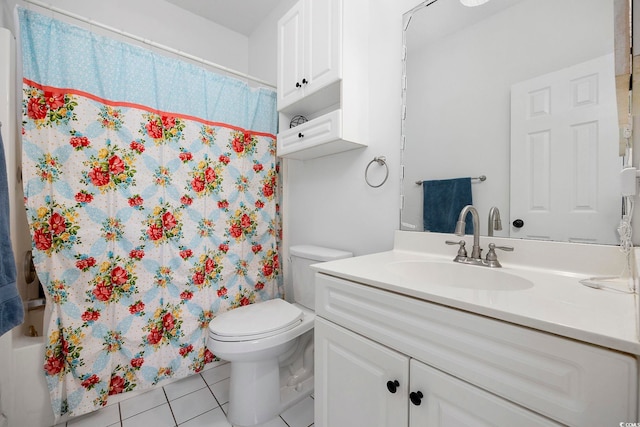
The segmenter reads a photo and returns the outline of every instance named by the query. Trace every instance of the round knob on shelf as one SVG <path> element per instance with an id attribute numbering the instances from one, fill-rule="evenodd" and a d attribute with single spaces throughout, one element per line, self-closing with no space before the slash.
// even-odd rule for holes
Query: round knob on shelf
<path id="1" fill-rule="evenodd" d="M 298 88 L 302 87 L 303 86 L 299 83 L 301 82 L 296 82 L 296 85 L 294 85 Z"/>
<path id="2" fill-rule="evenodd" d="M 303 138 L 304 136 L 304 134 L 300 133 L 298 135 L 299 138 Z"/>
<path id="3" fill-rule="evenodd" d="M 386 383 L 388 391 L 392 393 L 396 393 L 397 389 L 398 386 L 399 388 L 399 384 L 398 380 L 393 380 L 395 381 L 389 381 Z"/>
<path id="4" fill-rule="evenodd" d="M 421 399 L 424 397 L 422 392 L 420 391 L 416 391 L 418 392 L 411 392 L 409 396 L 411 401 L 414 405 L 419 406 L 421 403 Z"/>
<path id="5" fill-rule="evenodd" d="M 517 219 L 513 221 L 512 225 L 517 228 L 522 228 L 524 225 L 524 221 L 521 219 Z"/>
<path id="6" fill-rule="evenodd" d="M 303 78 L 302 81 L 303 84 L 308 84 L 308 82 L 306 78 Z"/>

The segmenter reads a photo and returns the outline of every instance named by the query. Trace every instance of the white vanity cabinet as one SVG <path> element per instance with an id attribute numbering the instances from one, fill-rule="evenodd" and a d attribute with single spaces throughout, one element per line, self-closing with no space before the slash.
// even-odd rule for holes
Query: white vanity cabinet
<path id="1" fill-rule="evenodd" d="M 368 17 L 369 3 L 365 0 L 300 0 L 278 21 L 277 104 L 279 115 L 279 131 L 277 141 L 277 156 L 305 160 L 366 146 L 368 137 L 368 107 L 369 85 L 368 72 Z M 298 116 L 304 116 L 308 121 L 302 125 L 290 129 L 291 120 Z"/>
<path id="2" fill-rule="evenodd" d="M 597 427 L 637 421 L 637 363 L 633 356 L 383 290 L 319 273 L 316 277 L 315 376 L 315 425 L 322 427 L 381 426 L 397 427 L 404 426 L 560 426 Z"/>
<path id="3" fill-rule="evenodd" d="M 318 317 L 315 324 L 316 350 L 317 357 L 315 395 L 316 402 L 315 425 L 321 426 L 414 427 L 454 427 L 495 425 L 500 426 L 556 426 L 560 425 L 418 361 Z"/>

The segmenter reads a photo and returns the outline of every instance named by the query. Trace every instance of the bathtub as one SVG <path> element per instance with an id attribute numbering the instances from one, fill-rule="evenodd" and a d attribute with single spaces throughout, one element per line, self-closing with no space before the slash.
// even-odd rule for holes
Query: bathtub
<path id="1" fill-rule="evenodd" d="M 9 427 L 31 426 L 36 427 L 48 427 L 54 425 L 54 417 L 43 369 L 44 337 L 31 337 L 14 333 L 13 340 L 13 370 L 12 393 L 14 397 L 13 407 L 9 417 Z"/>
<path id="2" fill-rule="evenodd" d="M 23 300 L 29 301 L 25 304 L 25 322 L 0 337 L 0 425 L 2 425 L 2 414 L 8 419 L 8 427 L 48 427 L 53 425 L 54 418 L 43 368 L 44 353 L 43 322 L 46 309 L 41 301 L 37 301 L 39 284 L 27 284 L 23 267 L 25 256 L 31 249 L 31 245 L 23 199 L 22 185 L 20 178 L 21 150 L 18 136 L 19 122 L 16 112 L 16 94 L 19 83 L 16 79 L 16 49 L 14 35 L 6 28 L 0 28 L 0 118 L 1 130 L 5 149 L 10 207 L 11 240 L 18 273 L 17 278 L 18 289 Z M 38 337 L 28 337 L 30 324 L 37 333 Z"/>

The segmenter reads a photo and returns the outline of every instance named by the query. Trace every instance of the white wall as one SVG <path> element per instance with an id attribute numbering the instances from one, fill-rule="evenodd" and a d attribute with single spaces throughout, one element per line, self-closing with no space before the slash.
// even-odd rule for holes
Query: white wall
<path id="1" fill-rule="evenodd" d="M 266 81 L 275 83 L 277 80 L 277 22 L 279 18 L 297 2 L 297 0 L 282 0 L 276 9 L 271 12 L 252 33 L 249 38 L 249 69 L 248 74 Z"/>

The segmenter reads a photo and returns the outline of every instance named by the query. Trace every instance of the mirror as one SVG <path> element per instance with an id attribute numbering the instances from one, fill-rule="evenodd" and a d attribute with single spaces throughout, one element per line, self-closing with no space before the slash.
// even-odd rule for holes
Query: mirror
<path id="1" fill-rule="evenodd" d="M 405 15 L 405 43 L 406 47 L 403 133 L 404 137 L 401 230 L 431 231 L 423 228 L 423 209 L 433 209 L 423 195 L 422 181 L 485 176 L 487 180 L 471 179 L 473 204 L 480 214 L 481 235 L 487 235 L 489 210 L 495 205 L 500 211 L 503 229 L 494 232 L 494 236 L 610 244 L 619 244 L 617 229 L 621 218 L 620 171 L 624 164 L 620 149 L 614 65 L 614 0 L 492 0 L 479 7 L 465 7 L 457 0 L 426 1 Z"/>

